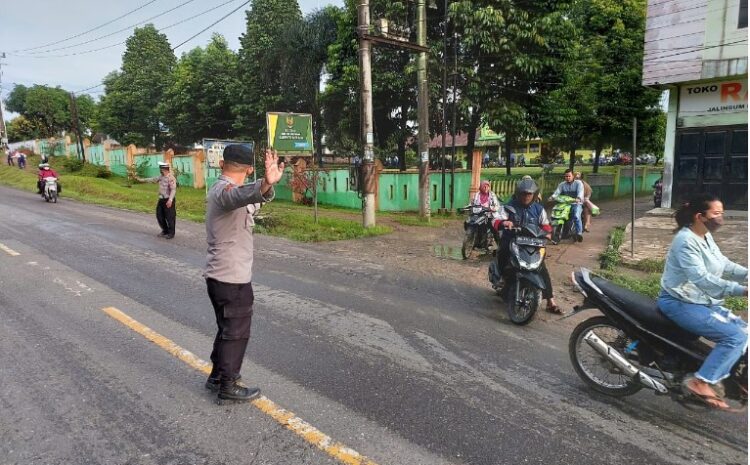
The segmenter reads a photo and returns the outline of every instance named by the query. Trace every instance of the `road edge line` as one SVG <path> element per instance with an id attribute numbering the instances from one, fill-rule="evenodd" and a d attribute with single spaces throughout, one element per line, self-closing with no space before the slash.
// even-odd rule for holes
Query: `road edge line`
<path id="1" fill-rule="evenodd" d="M 347 465 L 377 465 L 375 462 L 343 444 L 338 442 L 334 442 L 332 438 L 297 416 L 292 412 L 282 408 L 265 396 L 261 396 L 250 403 L 262 412 L 271 417 L 278 423 L 285 427 L 307 442 L 315 446 L 329 455 Z M 181 347 L 169 339 L 134 319 L 115 307 L 104 307 L 102 311 L 125 326 L 141 335 L 196 370 L 208 375 L 211 371 L 212 364 L 201 359 L 189 351 Z"/>
<path id="2" fill-rule="evenodd" d="M 1 243 L 0 244 L 0 250 L 2 250 L 11 256 L 18 256 L 21 254 Z"/>

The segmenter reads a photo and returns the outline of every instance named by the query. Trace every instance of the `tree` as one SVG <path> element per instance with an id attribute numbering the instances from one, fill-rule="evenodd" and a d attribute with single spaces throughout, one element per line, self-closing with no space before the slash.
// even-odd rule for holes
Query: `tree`
<path id="1" fill-rule="evenodd" d="M 237 116 L 235 127 L 239 133 L 257 140 L 263 140 L 265 133 L 265 113 L 269 111 L 287 111 L 295 105 L 295 98 L 293 89 L 280 79 L 279 71 L 282 67 L 275 49 L 283 45 L 279 41 L 285 31 L 295 27 L 303 19 L 297 0 L 253 0 L 251 7 L 247 14 L 247 30 L 240 38 L 240 44 L 238 68 L 241 84 L 239 89 L 238 100 L 234 110 Z M 303 49 L 297 51 L 297 58 L 307 52 Z"/>
<path id="2" fill-rule="evenodd" d="M 134 143 L 140 145 L 147 145 L 153 142 L 160 148 L 164 140 L 162 116 L 158 112 L 158 106 L 168 86 L 176 60 L 166 36 L 158 31 L 151 23 L 141 28 L 136 28 L 133 34 L 127 40 L 120 71 L 111 73 L 104 79 L 105 93 L 100 104 L 98 119 L 102 130 L 110 134 L 124 144 Z"/>
<path id="3" fill-rule="evenodd" d="M 658 105 L 661 92 L 641 86 L 646 7 L 646 0 L 624 0 L 620 2 L 612 2 L 608 0 L 573 0 L 567 14 L 575 26 L 575 47 L 563 63 L 562 83 L 559 89 L 541 110 L 546 110 L 546 129 L 552 134 L 562 135 L 569 128 L 568 145 L 574 147 L 585 139 L 594 144 L 596 153 L 594 170 L 598 171 L 598 162 L 602 147 L 608 142 L 627 140 L 631 131 L 633 118 L 643 121 L 648 120 L 660 112 Z M 559 109 L 563 109 L 559 115 L 549 115 Z"/>
<path id="4" fill-rule="evenodd" d="M 20 115 L 7 122 L 6 126 L 8 138 L 10 142 L 24 141 L 38 138 L 37 131 L 33 123 L 22 115 Z"/>
<path id="5" fill-rule="evenodd" d="M 171 82 L 166 90 L 158 111 L 174 139 L 181 144 L 188 144 L 199 141 L 204 138 L 233 138 L 235 133 L 233 125 L 235 116 L 232 110 L 233 99 L 239 87 L 239 79 L 237 73 L 237 55 L 228 48 L 226 40 L 220 34 L 214 34 L 205 49 L 198 47 L 183 55 L 179 60 L 173 72 Z"/>

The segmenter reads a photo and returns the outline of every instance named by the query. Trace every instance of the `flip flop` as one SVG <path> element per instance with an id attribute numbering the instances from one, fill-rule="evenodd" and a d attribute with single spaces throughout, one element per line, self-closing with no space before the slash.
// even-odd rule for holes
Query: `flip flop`
<path id="1" fill-rule="evenodd" d="M 731 407 L 721 398 L 716 395 L 702 394 L 695 391 L 689 386 L 689 380 L 686 380 L 683 384 L 683 389 L 686 394 L 704 403 L 708 407 L 712 409 L 726 412 L 735 413 L 744 412 L 745 409 L 735 409 Z M 723 403 L 726 406 L 717 405 L 711 401 Z"/>

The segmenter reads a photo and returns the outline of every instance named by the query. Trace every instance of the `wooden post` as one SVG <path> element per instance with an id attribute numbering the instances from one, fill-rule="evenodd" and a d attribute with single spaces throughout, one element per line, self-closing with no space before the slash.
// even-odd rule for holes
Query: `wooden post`
<path id="1" fill-rule="evenodd" d="M 205 157 L 205 153 L 203 149 L 200 149 L 192 153 L 191 162 L 192 162 L 194 177 L 194 188 L 200 189 L 205 187 L 205 176 L 204 169 Z"/>
<path id="2" fill-rule="evenodd" d="M 481 170 L 482 154 L 480 149 L 474 149 L 472 156 L 472 171 L 470 189 L 469 194 L 469 198 L 471 202 L 471 200 L 479 189 Z"/>
<path id="3" fill-rule="evenodd" d="M 619 193 L 619 188 L 621 172 L 621 166 L 618 166 L 615 171 L 613 185 L 614 183 L 613 190 L 613 198 L 617 198 Z"/>

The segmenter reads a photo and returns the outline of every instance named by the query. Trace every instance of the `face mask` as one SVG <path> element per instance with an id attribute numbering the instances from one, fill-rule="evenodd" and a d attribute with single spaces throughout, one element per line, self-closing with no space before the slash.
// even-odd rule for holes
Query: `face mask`
<path id="1" fill-rule="evenodd" d="M 711 218 L 704 222 L 704 224 L 708 230 L 709 232 L 713 233 L 717 231 L 723 224 L 723 220 L 719 217 L 714 217 L 716 218 Z"/>

